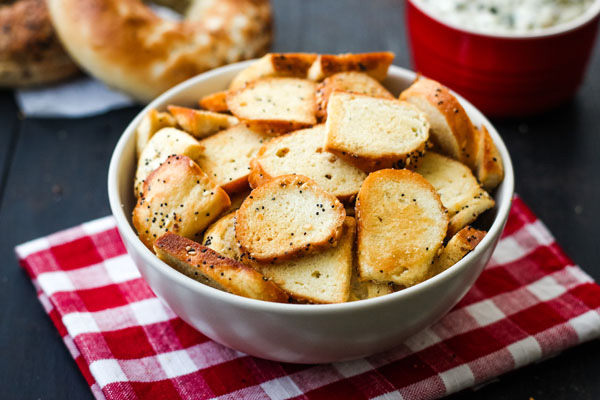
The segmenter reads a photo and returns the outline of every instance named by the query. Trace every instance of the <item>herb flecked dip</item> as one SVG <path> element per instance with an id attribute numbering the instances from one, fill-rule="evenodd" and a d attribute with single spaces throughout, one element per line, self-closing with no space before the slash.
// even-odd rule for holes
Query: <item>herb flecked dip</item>
<path id="1" fill-rule="evenodd" d="M 443 21 L 468 29 L 488 33 L 528 33 L 538 31 L 570 21 L 580 16 L 593 4 L 594 0 L 416 0 L 424 8 Z"/>

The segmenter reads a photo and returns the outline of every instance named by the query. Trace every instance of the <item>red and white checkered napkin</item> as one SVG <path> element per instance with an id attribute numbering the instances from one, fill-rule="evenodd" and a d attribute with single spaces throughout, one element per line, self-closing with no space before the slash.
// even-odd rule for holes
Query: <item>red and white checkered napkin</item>
<path id="1" fill-rule="evenodd" d="M 585 341 L 600 337 L 600 287 L 565 255 L 544 226 L 520 200 L 516 197 L 506 229 L 490 264 L 464 299 L 442 320 L 392 351 L 351 362 L 317 366 L 284 364 L 251 357 L 213 342 L 180 320 L 148 287 L 127 255 L 112 218 L 105 218 L 18 246 L 16 251 L 22 265 L 30 275 L 38 291 L 38 296 L 98 399 L 122 399 L 271 398 L 348 399 L 352 398 L 427 399 L 440 397 L 477 384 Z"/>

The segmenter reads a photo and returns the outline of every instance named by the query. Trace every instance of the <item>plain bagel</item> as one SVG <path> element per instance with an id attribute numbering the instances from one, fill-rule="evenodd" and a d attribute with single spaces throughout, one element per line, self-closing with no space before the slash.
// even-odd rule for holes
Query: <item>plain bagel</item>
<path id="1" fill-rule="evenodd" d="M 78 73 L 78 69 L 62 47 L 53 29 L 44 0 L 20 0 L 0 6 L 0 87 L 18 87 L 38 85 L 63 79 Z"/>
<path id="2" fill-rule="evenodd" d="M 262 55 L 269 47 L 272 35 L 271 22 L 271 8 L 268 0 L 172 0 L 159 2 L 182 12 L 184 18 L 180 21 L 164 20 L 140 0 L 47 0 L 52 21 L 60 38 L 68 52 L 90 74 L 142 101 L 148 101 L 174 85 L 197 74 L 222 65 Z"/>

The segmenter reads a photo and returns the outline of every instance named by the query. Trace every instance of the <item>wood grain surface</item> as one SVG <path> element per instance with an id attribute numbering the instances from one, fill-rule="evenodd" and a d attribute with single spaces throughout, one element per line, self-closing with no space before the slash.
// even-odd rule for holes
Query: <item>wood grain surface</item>
<path id="1" fill-rule="evenodd" d="M 76 119 L 20 119 L 11 91 L 0 91 L 0 256 L 3 261 L 0 267 L 0 399 L 80 399 L 93 398 L 90 391 L 58 334 L 36 298 L 34 289 L 26 275 L 17 264 L 13 249 L 15 245 L 110 213 L 106 191 L 107 168 L 112 150 L 122 131 L 140 107 L 133 107 L 90 118 Z M 572 101 L 545 114 L 527 118 L 493 121 L 507 144 L 515 163 L 516 190 L 553 233 L 569 255 L 591 275 L 600 282 L 600 206 L 600 45 L 597 44 L 584 85 Z M 395 65 L 411 67 L 404 25 L 404 2 L 400 0 L 275 0 L 274 4 L 276 21 L 276 38 L 273 51 L 349 52 L 389 50 L 396 52 Z M 470 390 L 454 395 L 451 399 L 600 399 L 600 340 L 573 349 L 551 359 L 509 374 L 474 391 Z"/>

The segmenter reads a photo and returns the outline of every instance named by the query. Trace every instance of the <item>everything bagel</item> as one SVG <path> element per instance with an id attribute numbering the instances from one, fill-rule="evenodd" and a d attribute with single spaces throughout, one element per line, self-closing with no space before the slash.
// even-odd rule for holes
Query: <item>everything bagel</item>
<path id="1" fill-rule="evenodd" d="M 52 27 L 44 0 L 20 0 L 0 6 L 0 87 L 20 87 L 37 85 L 56 81 L 76 74 L 78 70 L 62 47 Z"/>
<path id="2" fill-rule="evenodd" d="M 51 19 L 60 38 L 70 55 L 90 74 L 144 102 L 148 101 L 174 85 L 201 72 L 229 63 L 262 55 L 268 48 L 272 37 L 270 4 L 268 0 L 191 0 L 183 2 L 179 0 L 159 2 L 184 12 L 182 22 L 162 19 L 140 0 L 47 0 Z"/>

